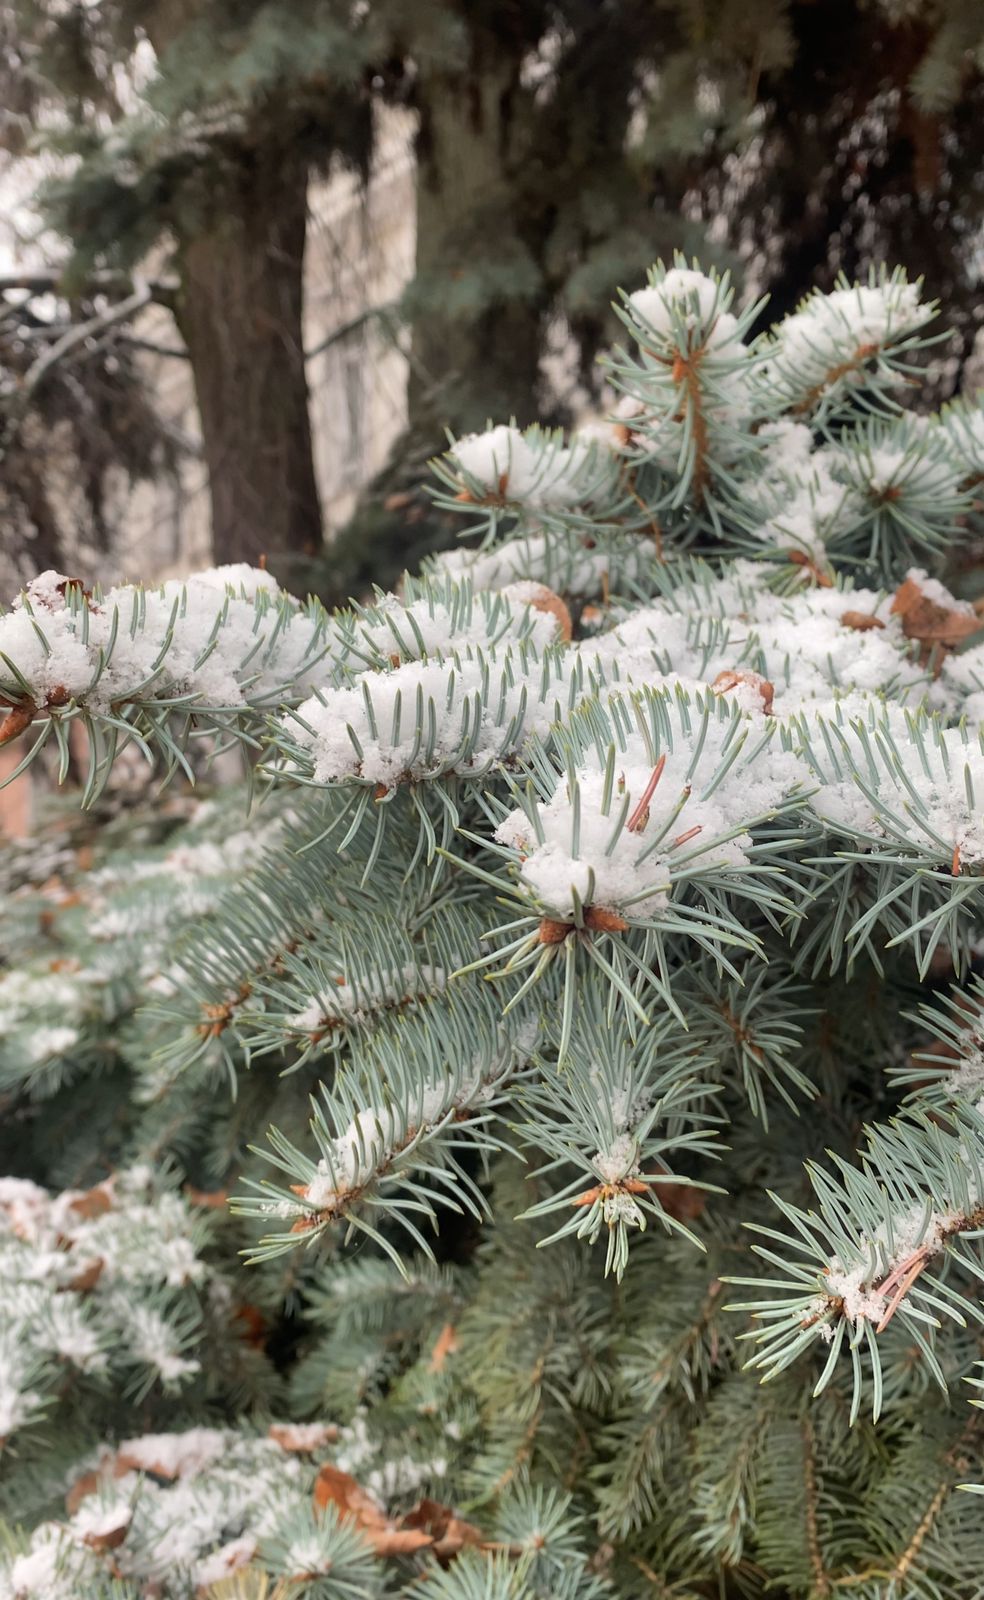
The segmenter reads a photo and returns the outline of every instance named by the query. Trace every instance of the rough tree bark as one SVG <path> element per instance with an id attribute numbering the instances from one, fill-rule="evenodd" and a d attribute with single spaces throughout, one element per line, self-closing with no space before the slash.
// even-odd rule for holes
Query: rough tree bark
<path id="1" fill-rule="evenodd" d="M 303 262 L 306 228 L 307 168 L 294 158 L 258 154 L 243 160 L 213 200 L 209 216 L 202 205 L 195 228 L 180 243 L 178 262 L 181 284 L 175 312 L 192 365 L 211 492 L 213 555 L 216 562 L 269 558 L 271 566 L 284 572 L 298 556 L 312 556 L 321 545 L 322 526 L 314 469 L 302 335 Z"/>
<path id="2" fill-rule="evenodd" d="M 178 241 L 179 292 L 174 311 L 191 360 L 211 496 L 213 557 L 216 563 L 266 558 L 286 582 L 294 558 L 313 555 L 321 546 L 322 524 L 314 470 L 302 336 L 303 264 L 307 214 L 307 162 L 288 144 L 270 139 L 268 131 L 259 130 L 221 165 L 210 164 L 184 194 L 172 225 Z M 141 20 L 161 61 L 206 12 L 208 0 L 152 0 Z"/>

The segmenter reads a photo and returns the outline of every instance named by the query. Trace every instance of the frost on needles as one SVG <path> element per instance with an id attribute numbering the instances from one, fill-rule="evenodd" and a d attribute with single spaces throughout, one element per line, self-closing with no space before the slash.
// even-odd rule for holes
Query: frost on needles
<path id="1" fill-rule="evenodd" d="M 795 1600 L 969 1600 L 984 1568 L 984 1437 L 984 978 L 984 636 L 962 582 L 981 549 L 984 412 L 965 401 L 926 415 L 918 387 L 935 308 L 900 272 L 814 294 L 766 334 L 727 281 L 680 259 L 620 300 L 625 344 L 610 354 L 608 413 L 570 435 L 498 421 L 436 457 L 432 490 L 462 539 L 400 585 L 332 613 L 242 566 L 148 588 L 89 590 L 63 573 L 41 573 L 0 619 L 0 743 L 65 777 L 84 743 L 81 801 L 3 862 L 0 1247 L 6 1270 L 0 1389 L 1 1600 L 441 1597 L 445 1600 L 744 1600 L 769 1593 Z M 135 807 L 120 783 L 135 761 L 150 766 L 158 799 Z M 239 754 L 244 784 L 215 783 L 214 763 Z"/>

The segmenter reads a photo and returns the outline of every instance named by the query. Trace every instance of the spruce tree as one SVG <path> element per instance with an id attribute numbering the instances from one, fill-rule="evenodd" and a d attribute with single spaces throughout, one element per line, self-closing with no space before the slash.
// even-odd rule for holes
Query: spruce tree
<path id="1" fill-rule="evenodd" d="M 76 823 L 8 857 L 2 1048 L 0 1498 L 10 1531 L 0 1570 L 3 1600 L 434 1596 L 444 1600 L 748 1597 L 966 1600 L 980 1589 L 983 1484 L 984 984 L 980 977 L 984 660 L 977 612 L 945 587 L 946 562 L 980 534 L 984 411 L 960 403 L 928 417 L 907 409 L 935 324 L 921 285 L 897 270 L 816 294 L 757 337 L 758 305 L 737 312 L 728 280 L 679 259 L 619 302 L 625 340 L 607 367 L 620 398 L 610 421 L 570 437 L 504 422 L 458 439 L 433 464 L 436 503 L 461 519 L 462 542 L 391 593 L 330 613 L 245 565 L 162 586 L 88 592 L 58 572 L 40 573 L 0 621 L 4 743 L 67 766 L 74 724 L 89 736 L 83 806 L 102 822 L 81 861 Z M 116 817 L 111 783 L 135 755 L 162 781 L 201 773 L 207 799 L 180 786 Z M 239 749 L 248 780 L 208 791 L 208 761 Z"/>

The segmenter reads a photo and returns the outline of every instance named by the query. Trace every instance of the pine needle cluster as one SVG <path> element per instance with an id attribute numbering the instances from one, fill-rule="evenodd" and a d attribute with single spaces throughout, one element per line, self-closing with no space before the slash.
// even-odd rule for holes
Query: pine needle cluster
<path id="1" fill-rule="evenodd" d="M 984 1350 L 984 981 L 978 976 L 984 855 L 984 649 L 977 610 L 947 585 L 981 537 L 984 411 L 962 403 L 930 417 L 904 407 L 917 390 L 934 307 L 898 272 L 815 295 L 761 337 L 723 279 L 679 258 L 621 303 L 627 343 L 610 357 L 611 416 L 571 436 L 501 424 L 457 440 L 434 462 L 434 498 L 461 522 L 462 542 L 399 588 L 334 613 L 284 594 L 265 571 L 225 567 L 155 589 L 88 591 L 60 573 L 41 573 L 0 620 L 1 741 L 70 772 L 84 731 L 83 808 L 107 816 L 120 763 L 137 754 L 161 781 L 199 778 L 205 799 L 179 783 L 78 850 L 65 826 L 7 859 L 0 1028 L 0 1247 L 6 1283 L 0 1399 L 3 1599 L 375 1600 L 405 1592 L 441 1600 L 716 1600 L 966 1599 L 981 1592 Z M 221 790 L 208 772 L 230 750 L 243 756 L 244 784 Z"/>

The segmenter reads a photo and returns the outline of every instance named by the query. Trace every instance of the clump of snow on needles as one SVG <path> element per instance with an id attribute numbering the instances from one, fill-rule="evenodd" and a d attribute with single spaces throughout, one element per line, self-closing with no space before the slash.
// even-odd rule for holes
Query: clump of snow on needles
<path id="1" fill-rule="evenodd" d="M 31 582 L 0 621 L 0 679 L 16 693 L 22 679 L 38 704 L 82 698 L 94 711 L 108 711 L 116 701 L 167 694 L 190 694 L 215 707 L 240 707 L 249 699 L 263 700 L 304 678 L 324 653 L 317 622 L 279 593 L 270 575 L 255 568 L 213 569 L 182 582 L 168 580 L 158 590 L 117 585 L 100 598 L 86 596 L 63 575 L 49 570 Z M 4 667 L 2 656 L 15 665 L 19 678 Z"/>

